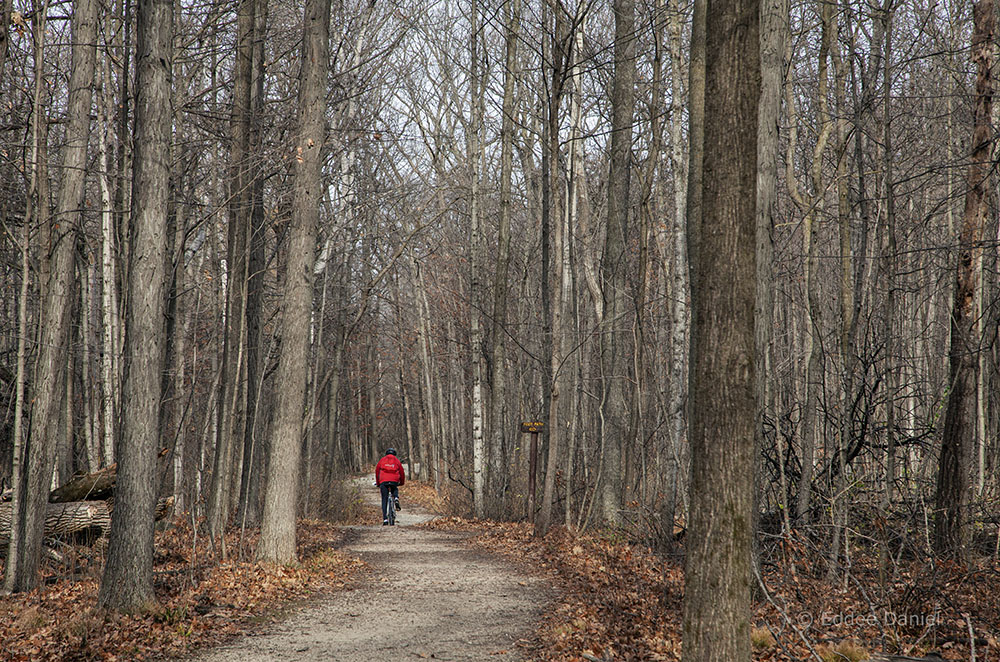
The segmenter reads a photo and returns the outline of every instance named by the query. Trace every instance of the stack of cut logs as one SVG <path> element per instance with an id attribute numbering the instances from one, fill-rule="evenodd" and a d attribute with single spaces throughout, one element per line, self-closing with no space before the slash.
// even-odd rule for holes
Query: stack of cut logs
<path id="1" fill-rule="evenodd" d="M 50 493 L 45 519 L 44 535 L 48 537 L 68 535 L 93 528 L 99 528 L 104 536 L 110 530 L 117 470 L 117 464 L 113 464 L 92 473 L 77 475 Z M 10 537 L 12 504 L 9 491 L 0 497 L 0 545 L 6 546 Z M 155 519 L 160 520 L 169 513 L 174 501 L 173 496 L 159 499 L 156 508 Z M 167 453 L 165 449 L 159 452 L 159 461 L 163 462 Z"/>

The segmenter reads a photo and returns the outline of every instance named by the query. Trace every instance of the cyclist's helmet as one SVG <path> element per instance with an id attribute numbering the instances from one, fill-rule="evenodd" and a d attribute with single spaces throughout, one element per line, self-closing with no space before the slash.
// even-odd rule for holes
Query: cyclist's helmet
<path id="1" fill-rule="evenodd" d="M 391 455 L 396 456 L 397 452 L 395 448 L 388 448 L 386 451 L 386 455 Z"/>

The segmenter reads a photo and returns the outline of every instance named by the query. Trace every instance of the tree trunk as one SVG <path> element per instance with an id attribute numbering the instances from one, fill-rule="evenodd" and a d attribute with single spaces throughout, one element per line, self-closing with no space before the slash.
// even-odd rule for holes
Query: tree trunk
<path id="1" fill-rule="evenodd" d="M 670 155 L 674 186 L 673 218 L 663 252 L 671 257 L 668 267 L 670 302 L 670 384 L 667 414 L 670 418 L 668 433 L 669 442 L 665 486 L 666 493 L 661 514 L 662 524 L 667 540 L 672 539 L 677 503 L 681 490 L 681 454 L 685 444 L 688 417 L 684 407 L 688 401 L 687 376 L 690 325 L 689 314 L 689 280 L 687 243 L 688 227 L 688 163 L 685 159 L 683 77 L 685 70 L 683 51 L 683 17 L 680 0 L 672 0 L 669 10 L 668 38 L 671 68 Z M 703 107 L 703 79 L 699 85 L 691 84 L 690 93 L 700 89 Z M 696 124 L 693 120 L 690 128 L 695 129 Z M 695 109 L 692 101 L 689 107 Z"/>
<path id="2" fill-rule="evenodd" d="M 111 464 L 114 460 L 117 412 L 120 395 L 120 372 L 118 360 L 121 344 L 121 321 L 118 294 L 117 261 L 117 248 L 114 207 L 109 176 L 109 152 L 108 137 L 113 102 L 108 94 L 109 99 L 98 101 L 98 122 L 99 180 L 101 195 L 101 370 L 101 410 L 103 422 L 100 459 L 103 464 Z M 103 89 L 110 88 L 110 78 L 108 58 L 104 58 L 102 64 Z"/>
<path id="3" fill-rule="evenodd" d="M 970 497 L 970 477 L 976 419 L 976 384 L 981 340 L 979 322 L 975 315 L 975 298 L 978 276 L 976 268 L 987 210 L 993 136 L 991 119 L 993 86 L 991 74 L 995 17 L 993 0 L 979 0 L 974 6 L 974 29 L 970 56 L 977 66 L 976 91 L 970 165 L 967 172 L 967 187 L 963 220 L 958 239 L 959 249 L 951 319 L 950 372 L 950 390 L 943 427 L 942 449 L 937 482 L 934 548 L 938 554 L 955 557 L 963 556 Z"/>
<path id="4" fill-rule="evenodd" d="M 282 341 L 277 378 L 278 408 L 274 424 L 270 458 L 267 474 L 258 558 L 266 562 L 289 564 L 296 560 L 296 496 L 304 417 L 315 246 L 322 187 L 321 169 L 325 130 L 326 81 L 329 64 L 329 44 L 330 0 L 307 0 L 305 7 L 301 67 L 299 78 L 299 124 L 295 156 L 295 175 L 282 329 Z"/>
<path id="5" fill-rule="evenodd" d="M 166 283 L 167 215 L 169 199 L 170 145 L 172 111 L 170 102 L 173 25 L 173 3 L 168 0 L 148 0 L 139 4 L 137 16 L 135 154 L 127 288 L 122 424 L 116 497 L 108 554 L 98 598 L 99 606 L 129 613 L 146 608 L 153 602 L 153 528 L 156 488 L 155 473 L 161 399 L 161 379 L 164 357 L 164 324 Z"/>
<path id="6" fill-rule="evenodd" d="M 559 413 L 560 379 L 560 368 L 562 364 L 563 304 L 565 296 L 563 285 L 564 274 L 563 257 L 563 224 L 559 215 L 556 191 L 559 180 L 559 111 L 565 80 L 565 67 L 567 58 L 564 17 L 558 9 L 552 19 L 552 33 L 543 39 L 551 42 L 551 60 L 549 96 L 546 100 L 547 116 L 543 147 L 543 202 L 542 206 L 543 298 L 545 318 L 543 359 L 546 371 L 545 390 L 547 397 L 547 422 L 548 448 L 542 501 L 535 524 L 535 535 L 544 536 L 551 525 L 561 428 Z"/>
<path id="7" fill-rule="evenodd" d="M 805 312 L 807 329 L 805 351 L 808 357 L 804 380 L 806 391 L 801 430 L 802 468 L 797 498 L 796 515 L 808 522 L 811 503 L 811 492 L 819 427 L 820 388 L 823 382 L 821 315 L 815 278 L 818 263 L 814 238 L 817 219 L 821 219 L 825 204 L 825 188 L 822 178 L 823 157 L 834 128 L 828 105 L 828 62 L 833 36 L 833 4 L 823 4 L 821 9 L 822 35 L 817 64 L 817 97 L 819 133 L 813 148 L 809 171 L 812 188 L 811 196 L 803 193 L 794 174 L 794 161 L 798 135 L 797 128 L 798 116 L 795 110 L 792 85 L 790 80 L 786 88 L 786 104 L 790 118 L 790 126 L 786 162 L 786 179 L 790 196 L 802 215 L 803 293 L 806 301 Z"/>
<path id="8" fill-rule="evenodd" d="M 758 112 L 756 266 L 755 347 L 755 386 L 756 415 L 754 459 L 759 464 L 764 443 L 763 430 L 769 404 L 770 367 L 769 362 L 774 308 L 773 235 L 777 210 L 777 172 L 784 56 L 789 35 L 788 27 L 789 5 L 788 0 L 761 0 L 761 91 Z M 754 510 L 756 532 L 760 511 L 761 485 L 756 485 L 755 494 L 758 505 Z M 787 533 L 789 521 L 787 508 L 783 508 L 783 527 Z M 784 474 L 782 465 L 781 503 L 785 506 Z M 759 564 L 755 550 L 755 567 Z"/>
<path id="9" fill-rule="evenodd" d="M 510 422 L 507 413 L 507 359 L 506 350 L 508 307 L 508 278 L 510 259 L 512 200 L 512 162 L 515 106 L 514 89 L 517 76 L 517 42 L 520 33 L 521 11 L 521 0 L 513 0 L 507 4 L 507 17 L 505 41 L 505 58 L 501 129 L 500 213 L 499 217 L 497 255 L 494 279 L 494 291 L 491 360 L 491 397 L 490 446 L 489 452 L 491 480 L 497 480 L 501 471 L 505 472 L 509 469 L 501 464 L 501 455 L 505 453 L 507 435 L 512 433 L 505 428 Z M 492 493 L 500 494 L 496 484 L 490 488 Z"/>
<path id="10" fill-rule="evenodd" d="M 66 482 L 50 492 L 47 500 L 51 503 L 62 503 L 75 501 L 96 500 L 103 500 L 113 497 L 118 474 L 118 464 L 112 464 L 97 471 L 74 476 Z M 168 448 L 161 448 L 157 454 L 157 463 L 156 474 L 163 474 L 167 467 L 166 463 L 168 459 Z"/>
<path id="11" fill-rule="evenodd" d="M 626 387 L 629 375 L 626 344 L 630 328 L 626 307 L 627 266 L 629 239 L 630 181 L 630 164 L 634 107 L 635 53 L 635 0 L 614 0 L 615 21 L 614 70 L 611 94 L 612 116 L 609 162 L 606 235 L 601 268 L 604 304 L 603 329 L 601 335 L 602 403 L 602 448 L 604 467 L 601 491 L 601 510 L 605 521 L 612 525 L 621 524 L 622 490 L 622 450 L 626 444 L 630 426 Z"/>
<path id="12" fill-rule="evenodd" d="M 0 72 L 4 71 L 5 64 L 9 53 L 10 35 L 11 33 L 9 29 L 0 30 Z M 11 0 L 3 0 L 0 3 L 0 21 L 5 26 L 9 26 L 11 18 L 11 13 L 13 4 Z"/>
<path id="13" fill-rule="evenodd" d="M 434 406 L 434 344 L 431 335 L 431 325 L 430 310 L 427 298 L 427 290 L 420 264 L 414 260 L 415 277 L 418 300 L 417 304 L 420 321 L 418 328 L 418 343 L 420 344 L 421 362 L 423 369 L 424 407 L 426 422 L 421 438 L 423 450 L 422 455 L 427 467 L 426 472 L 421 465 L 421 479 L 426 481 L 433 479 L 436 492 L 441 490 L 440 460 L 440 447 L 444 443 L 443 424 L 438 422 L 444 418 L 443 408 Z"/>
<path id="14" fill-rule="evenodd" d="M 23 511 L 25 496 L 24 458 L 25 450 L 24 414 L 26 373 L 27 369 L 28 301 L 30 278 L 29 246 L 30 242 L 30 222 L 34 203 L 29 195 L 22 232 L 21 255 L 21 284 L 19 292 L 18 313 L 18 324 L 17 363 L 15 378 L 15 389 L 14 418 L 12 428 L 12 457 L 11 476 L 12 512 L 18 514 L 19 525 L 12 527 L 9 542 L 3 589 L 4 593 L 12 592 L 19 580 L 15 571 L 22 554 Z M 33 165 L 33 177 L 37 177 L 37 165 Z M 33 141 L 37 144 L 37 135 Z M 37 154 L 33 160 L 37 163 Z"/>
<path id="15" fill-rule="evenodd" d="M 733 0 L 714 3 L 706 21 L 705 40 L 706 49 L 703 169 L 712 175 L 702 180 L 701 216 L 695 228 L 698 257 L 692 276 L 692 299 L 695 321 L 692 339 L 691 499 L 686 570 L 683 646 L 685 662 L 750 660 L 750 599 L 755 420 L 754 381 L 755 360 L 754 335 L 757 121 L 760 81 L 758 1 Z"/>
<path id="16" fill-rule="evenodd" d="M 263 204 L 264 179 L 259 166 L 247 164 L 251 171 L 248 177 L 251 194 L 250 227 L 246 303 L 246 407 L 243 438 L 244 444 L 238 517 L 241 522 L 255 526 L 260 523 L 260 491 L 263 448 L 258 438 L 258 427 L 263 369 L 263 346 L 262 323 L 264 315 L 265 237 L 266 228 Z M 264 98 L 264 35 L 266 31 L 267 0 L 256 0 L 254 4 L 253 87 L 250 124 L 250 154 L 256 154 L 261 150 Z"/>
<path id="17" fill-rule="evenodd" d="M 480 175 L 482 156 L 480 136 L 482 130 L 483 108 L 482 90 L 484 82 L 481 78 L 479 44 L 478 3 L 473 0 L 471 10 L 470 94 L 471 100 L 471 124 L 468 128 L 467 153 L 470 181 L 470 358 L 472 365 L 472 402 L 473 486 L 474 515 L 483 519 L 486 515 L 486 482 L 487 461 L 485 455 L 483 400 L 482 331 L 481 319 L 482 303 L 482 274 L 484 259 L 480 225 Z"/>
<path id="18" fill-rule="evenodd" d="M 73 63 L 67 107 L 67 141 L 63 149 L 62 186 L 48 236 L 50 244 L 44 247 L 51 265 L 48 283 L 44 286 L 39 336 L 40 344 L 34 379 L 34 396 L 31 414 L 31 438 L 24 491 L 23 538 L 13 565 L 9 570 L 8 587 L 16 591 L 33 589 L 36 585 L 44 527 L 45 509 L 58 445 L 62 435 L 64 418 L 60 416 L 65 400 L 70 332 L 70 317 L 74 304 L 76 241 L 84 204 L 84 182 L 90 121 L 90 110 L 96 54 L 96 9 L 92 0 L 77 0 L 73 16 Z M 37 202 L 40 208 L 48 202 L 43 198 Z M 44 35 L 44 18 L 39 27 Z"/>
<path id="19" fill-rule="evenodd" d="M 239 0 L 237 10 L 237 30 L 233 92 L 230 120 L 231 143 L 229 171 L 227 266 L 228 271 L 222 364 L 223 376 L 220 382 L 218 439 L 216 443 L 208 515 L 210 536 L 220 541 L 230 515 L 231 495 L 234 489 L 239 493 L 239 486 L 232 485 L 234 475 L 241 475 L 241 467 L 233 466 L 243 447 L 246 386 L 246 326 L 246 298 L 248 274 L 248 247 L 252 210 L 252 186 L 249 174 L 255 23 L 255 0 Z"/>

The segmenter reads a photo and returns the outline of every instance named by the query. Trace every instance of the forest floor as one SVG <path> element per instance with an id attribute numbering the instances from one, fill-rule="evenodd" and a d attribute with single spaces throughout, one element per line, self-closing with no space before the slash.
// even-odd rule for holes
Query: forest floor
<path id="1" fill-rule="evenodd" d="M 270 660 L 531 660 L 559 662 L 681 660 L 683 557 L 654 552 L 635 531 L 574 534 L 559 526 L 542 539 L 534 536 L 530 524 L 485 522 L 431 514 L 450 510 L 428 485 L 412 482 L 404 487 L 400 527 L 382 527 L 378 521 L 377 491 L 364 479 L 346 487 L 336 509 L 352 519 L 335 524 L 313 520 L 299 521 L 297 567 L 273 567 L 252 561 L 258 535 L 253 530 L 230 532 L 223 557 L 180 516 L 157 534 L 155 556 L 156 605 L 146 613 L 129 616 L 105 613 L 95 607 L 103 558 L 102 544 L 60 546 L 61 560 L 47 559 L 44 587 L 30 593 L 0 597 L 0 661 L 180 660 L 199 662 Z M 936 562 L 918 553 L 895 555 L 883 573 L 873 540 L 856 535 L 848 565 L 829 573 L 821 534 L 806 532 L 762 545 L 763 595 L 758 595 L 751 620 L 755 662 L 857 662 L 881 651 L 918 656 L 936 649 L 945 660 L 1000 661 L 1000 563 L 992 547 L 966 563 Z"/>

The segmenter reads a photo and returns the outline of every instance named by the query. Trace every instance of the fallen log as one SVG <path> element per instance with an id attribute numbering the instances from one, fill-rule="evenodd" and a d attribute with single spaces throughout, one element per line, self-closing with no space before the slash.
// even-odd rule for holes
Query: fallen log
<path id="1" fill-rule="evenodd" d="M 66 483 L 52 491 L 49 496 L 49 503 L 64 503 L 91 500 L 107 500 L 113 493 L 117 475 L 117 462 L 95 472 L 75 475 Z M 162 474 L 168 449 L 164 448 L 158 452 L 157 474 Z"/>
<path id="2" fill-rule="evenodd" d="M 93 500 L 104 500 L 111 496 L 116 481 L 117 469 L 116 462 L 95 472 L 76 475 L 67 482 L 51 492 L 49 496 L 49 503 L 66 503 Z"/>
<path id="3" fill-rule="evenodd" d="M 111 525 L 111 514 L 113 510 L 113 501 L 77 501 L 66 503 L 49 503 L 46 510 L 44 537 L 65 536 L 92 528 L 100 528 L 102 536 L 107 534 Z M 9 543 L 9 534 L 11 526 L 11 504 L 0 504 L 0 546 Z M 154 520 L 160 520 L 167 516 L 174 502 L 173 496 L 157 501 Z"/>

